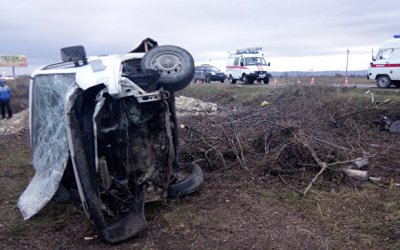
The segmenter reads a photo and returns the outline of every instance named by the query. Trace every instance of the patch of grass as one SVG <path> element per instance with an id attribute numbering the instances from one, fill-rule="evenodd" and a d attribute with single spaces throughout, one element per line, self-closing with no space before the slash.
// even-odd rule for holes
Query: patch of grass
<path id="1" fill-rule="evenodd" d="M 26 149 L 25 150 L 17 151 L 11 152 L 13 153 L 8 154 L 7 158 L 3 159 L 2 160 L 2 165 L 5 166 L 14 166 L 27 165 L 31 164 L 32 159 L 31 152 L 30 150 Z"/>
<path id="2" fill-rule="evenodd" d="M 36 215 L 34 217 L 27 221 L 22 220 L 22 218 L 19 220 L 14 220 L 9 223 L 5 224 L 7 229 L 7 233 L 12 236 L 25 237 L 31 236 L 36 232 L 40 232 L 43 230 L 47 230 L 53 227 L 62 227 L 63 225 L 67 225 L 73 221 L 77 221 L 74 218 L 82 216 L 78 209 L 74 206 L 70 204 L 57 204 L 50 202 Z"/>
<path id="3" fill-rule="evenodd" d="M 393 244 L 400 240 L 400 195 L 398 190 L 392 190 L 384 189 L 373 186 L 368 186 L 368 189 L 358 191 L 351 189 L 343 190 L 339 193 L 321 192 L 316 196 L 321 209 L 321 215 L 327 226 L 332 228 L 337 237 L 344 237 L 345 233 L 355 235 L 368 237 L 374 244 L 378 243 Z"/>
<path id="4" fill-rule="evenodd" d="M 188 87 L 178 92 L 178 94 L 203 100 L 216 101 L 221 101 L 223 102 L 232 98 L 238 102 L 268 96 L 271 92 L 276 91 L 274 88 L 263 86 L 265 85 L 247 85 L 247 86 L 219 84 L 190 84 Z M 358 101 L 364 101 L 367 103 L 371 102 L 371 93 L 365 94 L 368 89 L 352 88 L 339 88 L 326 86 L 322 84 L 317 86 L 299 85 L 289 85 L 279 88 L 284 90 L 287 89 L 308 89 L 313 88 L 326 89 L 328 92 L 320 94 L 330 94 L 338 96 L 346 96 L 352 98 L 358 99 Z M 373 89 L 369 92 L 373 93 L 375 101 L 383 101 L 387 99 L 394 101 L 400 101 L 400 96 L 399 94 L 400 90 L 394 89 Z"/>
<path id="5" fill-rule="evenodd" d="M 300 208 L 309 208 L 310 204 L 310 200 L 306 197 L 301 196 L 300 194 L 291 190 L 282 188 L 283 189 L 275 190 L 262 190 L 261 195 L 268 200 L 274 200 L 278 201 L 284 205 L 286 206 Z"/>
<path id="6" fill-rule="evenodd" d="M 167 221 L 170 225 L 176 225 L 183 221 L 183 217 L 181 213 L 180 214 L 178 210 L 172 210 L 174 211 L 164 212 L 162 215 L 163 219 Z"/>

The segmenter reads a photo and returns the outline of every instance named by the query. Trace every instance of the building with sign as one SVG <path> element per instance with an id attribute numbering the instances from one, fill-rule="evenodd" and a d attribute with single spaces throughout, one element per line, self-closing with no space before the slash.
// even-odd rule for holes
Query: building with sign
<path id="1" fill-rule="evenodd" d="M 0 67 L 12 67 L 13 76 L 15 76 L 15 67 L 26 67 L 28 66 L 27 61 L 27 57 L 26 55 L 14 54 L 0 54 Z"/>

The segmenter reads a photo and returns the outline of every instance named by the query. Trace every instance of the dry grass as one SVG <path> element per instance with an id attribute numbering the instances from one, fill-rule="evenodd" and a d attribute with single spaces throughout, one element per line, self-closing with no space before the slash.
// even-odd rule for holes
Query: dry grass
<path id="1" fill-rule="evenodd" d="M 396 120 L 400 100 L 395 90 L 373 90 L 377 100 L 392 99 L 381 106 L 371 102 L 370 96 L 364 94 L 366 90 L 333 88 L 321 86 L 309 87 L 270 88 L 263 86 L 203 85 L 197 84 L 185 89 L 181 94 L 221 104 L 219 116 L 204 115 L 180 117 L 179 121 L 187 127 L 181 131 L 181 161 L 197 160 L 205 171 L 205 184 L 199 192 L 182 200 L 146 205 L 146 213 L 149 229 L 143 234 L 136 238 L 118 245 L 109 245 L 99 239 L 94 228 L 86 218 L 80 205 L 63 205 L 51 203 L 31 221 L 24 222 L 14 204 L 34 173 L 28 164 L 30 160 L 26 133 L 22 139 L 11 135 L 0 137 L 1 196 L 0 249 L 72 249 L 76 248 L 99 249 L 236 249 L 398 249 L 400 245 L 400 193 L 398 188 L 380 187 L 370 183 L 349 179 L 336 169 L 343 165 L 332 165 L 318 177 L 307 196 L 303 196 L 293 189 L 302 191 L 321 168 L 313 155 L 312 150 L 320 160 L 329 164 L 366 155 L 371 156 L 367 170 L 372 174 L 393 178 L 398 183 L 400 179 L 398 135 L 371 129 L 368 124 L 378 115 L 385 114 Z M 261 101 L 268 101 L 269 105 L 261 107 Z M 25 101 L 14 99 L 17 103 Z"/>

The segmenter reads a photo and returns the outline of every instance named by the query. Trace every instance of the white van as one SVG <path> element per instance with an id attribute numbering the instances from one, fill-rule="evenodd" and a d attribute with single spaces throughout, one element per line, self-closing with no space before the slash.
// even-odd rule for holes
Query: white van
<path id="1" fill-rule="evenodd" d="M 237 80 L 241 80 L 245 84 L 253 84 L 256 79 L 258 83 L 262 81 L 268 85 L 271 75 L 267 70 L 267 68 L 271 64 L 266 62 L 263 56 L 260 52 L 263 48 L 257 47 L 255 48 L 240 49 L 229 55 L 227 60 L 226 73 L 231 84 L 235 84 Z"/>
<path id="2" fill-rule="evenodd" d="M 375 57 L 372 57 L 372 61 L 369 66 L 367 78 L 372 80 L 376 80 L 376 83 L 379 88 L 389 88 L 393 84 L 400 88 L 400 35 L 394 35 L 394 38 L 383 42 L 380 47 Z"/>

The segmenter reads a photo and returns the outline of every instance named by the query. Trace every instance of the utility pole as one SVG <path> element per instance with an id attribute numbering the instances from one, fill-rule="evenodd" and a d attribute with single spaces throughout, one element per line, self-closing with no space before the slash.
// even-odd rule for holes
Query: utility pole
<path id="1" fill-rule="evenodd" d="M 344 84 L 347 85 L 348 85 L 348 68 L 349 54 L 349 50 L 348 48 L 346 52 L 347 52 L 346 66 L 345 77 L 345 79 Z"/>

